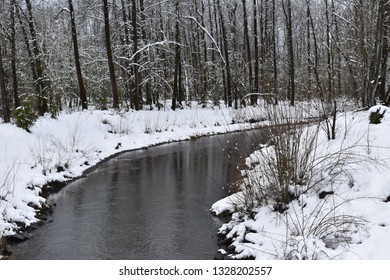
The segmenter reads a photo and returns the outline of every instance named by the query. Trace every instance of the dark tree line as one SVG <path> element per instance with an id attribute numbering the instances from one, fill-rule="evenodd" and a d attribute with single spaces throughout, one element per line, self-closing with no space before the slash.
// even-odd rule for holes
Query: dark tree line
<path id="1" fill-rule="evenodd" d="M 374 105 L 378 99 L 390 104 L 390 90 L 388 78 L 388 62 L 390 14 L 390 2 L 383 0 L 297 0 L 184 0 L 155 1 L 151 0 L 0 0 L 0 108 L 3 122 L 11 121 L 16 109 L 22 106 L 39 115 L 49 112 L 54 115 L 65 107 L 78 107 L 86 109 L 90 103 L 99 108 L 106 107 L 136 109 L 159 107 L 166 100 L 172 100 L 172 110 L 182 106 L 189 100 L 197 100 L 202 103 L 212 101 L 216 104 L 223 100 L 226 106 L 237 108 L 246 104 L 242 98 L 249 93 L 273 93 L 280 100 L 287 99 L 292 106 L 295 100 L 318 99 L 330 105 L 340 98 L 347 98 L 362 106 Z M 254 105 L 257 101 L 257 95 L 252 95 L 249 101 Z"/>

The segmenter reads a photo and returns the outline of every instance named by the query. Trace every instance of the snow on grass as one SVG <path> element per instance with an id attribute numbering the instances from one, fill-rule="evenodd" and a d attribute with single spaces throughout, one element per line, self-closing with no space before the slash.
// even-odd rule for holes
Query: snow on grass
<path id="1" fill-rule="evenodd" d="M 380 111 L 386 110 L 381 124 L 373 125 L 368 123 L 368 115 L 379 108 L 375 107 L 368 112 L 342 113 L 337 120 L 337 140 L 328 141 L 325 132 L 321 129 L 316 144 L 317 157 L 326 159 L 323 164 L 333 161 L 331 155 L 347 150 L 355 156 L 348 159 L 348 164 L 336 170 L 343 176 L 336 176 L 330 172 L 317 172 L 322 179 L 315 187 L 304 193 L 299 193 L 298 198 L 290 202 L 286 211 L 275 211 L 273 205 L 258 205 L 251 211 L 245 211 L 248 194 L 242 191 L 215 203 L 211 209 L 218 214 L 227 211 L 232 213 L 232 220 L 221 227 L 220 231 L 232 238 L 236 251 L 234 258 L 282 259 L 390 259 L 390 241 L 389 237 L 390 225 L 390 176 L 390 109 L 383 107 Z M 152 111 L 124 112 L 91 110 L 80 112 L 62 113 L 55 119 L 45 116 L 38 119 L 29 133 L 11 124 L 0 124 L 0 236 L 15 234 L 20 224 L 28 225 L 37 221 L 36 211 L 46 200 L 40 196 L 43 186 L 53 181 L 67 181 L 82 175 L 85 170 L 112 155 L 123 151 L 147 147 L 161 143 L 184 140 L 199 136 L 246 129 L 253 127 L 249 122 L 266 119 L 270 115 L 262 109 L 267 106 L 249 107 L 237 111 L 221 107 L 200 108 L 195 103 L 191 108 L 175 111 Z M 303 103 L 291 108 L 281 104 L 295 118 L 308 118 L 321 116 L 321 110 L 315 103 Z M 248 170 L 243 170 L 244 174 L 258 176 L 260 160 L 259 151 L 247 158 Z M 335 192 L 321 199 L 318 194 L 323 191 Z"/>
<path id="2" fill-rule="evenodd" d="M 242 171 L 246 176 L 242 184 L 242 191 L 215 203 L 210 209 L 217 214 L 227 211 L 233 213 L 231 221 L 220 228 L 220 232 L 233 239 L 235 253 L 230 257 L 237 258 L 278 259 L 390 259 L 390 241 L 388 237 L 390 232 L 390 122 L 390 108 L 376 106 L 367 112 L 346 113 L 339 117 L 337 123 L 337 135 L 335 140 L 328 141 L 325 132 L 320 129 L 316 143 L 313 163 L 311 170 L 314 181 L 306 183 L 297 194 L 297 198 L 290 201 L 285 209 L 275 209 L 275 202 L 270 198 L 253 209 L 248 209 L 246 205 L 248 194 L 253 195 L 253 189 L 262 188 L 260 184 L 266 184 L 263 177 L 265 158 L 260 155 L 274 155 L 270 152 L 257 151 L 247 158 L 248 169 Z M 387 110 L 379 125 L 369 124 L 369 112 L 376 112 L 379 108 L 381 113 Z M 259 179 L 250 181 L 251 176 Z M 329 169 L 329 165 L 338 167 Z M 245 187 L 252 184 L 252 188 Z"/>
<path id="3" fill-rule="evenodd" d="M 85 170 L 112 155 L 123 151 L 148 147 L 157 144 L 189 139 L 203 135 L 222 133 L 249 128 L 254 126 L 249 124 L 233 124 L 233 110 L 223 107 L 214 107 L 202 108 L 194 102 L 190 108 L 175 111 L 134 111 L 126 112 L 90 110 L 70 113 L 63 112 L 55 119 L 47 115 L 40 117 L 30 129 L 31 133 L 10 124 L 0 124 L 0 236 L 14 234 L 18 229 L 17 224 L 29 225 L 37 221 L 36 216 L 36 207 L 40 207 L 46 200 L 40 196 L 43 186 L 53 181 L 65 181 L 81 176 Z M 240 115 L 245 116 L 245 112 Z"/>

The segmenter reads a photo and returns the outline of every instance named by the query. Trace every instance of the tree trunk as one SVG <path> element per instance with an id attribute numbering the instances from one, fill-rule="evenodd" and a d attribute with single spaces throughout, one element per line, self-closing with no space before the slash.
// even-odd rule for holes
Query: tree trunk
<path id="1" fill-rule="evenodd" d="M 20 101 L 18 91 L 18 80 L 17 75 L 16 54 L 16 43 L 15 38 L 16 34 L 15 25 L 15 13 L 16 5 L 15 0 L 11 0 L 10 7 L 11 30 L 10 34 L 11 44 L 11 56 L 12 78 L 13 95 L 14 99 L 14 107 L 15 109 L 20 106 Z"/>
<path id="2" fill-rule="evenodd" d="M 276 31 L 276 9 L 275 0 L 272 0 L 272 26 L 273 48 L 273 91 L 274 89 L 275 98 L 277 98 L 278 94 L 278 78 L 277 61 L 276 44 L 277 46 Z M 277 101 L 274 102 L 277 103 Z"/>
<path id="3" fill-rule="evenodd" d="M 259 89 L 260 69 L 260 65 L 259 48 L 258 29 L 257 0 L 253 0 L 253 22 L 254 42 L 254 53 L 255 57 L 254 66 L 254 91 L 255 93 L 259 93 L 260 87 Z M 251 96 L 251 105 L 255 105 L 257 102 L 257 97 L 258 96 L 255 95 Z"/>
<path id="4" fill-rule="evenodd" d="M 138 52 L 138 40 L 137 19 L 137 9 L 136 0 L 132 0 L 132 22 L 133 40 L 133 44 L 134 60 L 133 64 L 134 78 L 134 90 L 133 101 L 134 109 L 138 111 L 139 109 L 140 111 L 140 97 L 139 70 L 139 56 L 137 52 Z"/>
<path id="5" fill-rule="evenodd" d="M 307 0 L 307 4 L 306 17 L 307 15 L 306 24 L 306 29 L 307 35 L 306 33 L 307 43 L 307 78 L 307 97 L 309 100 L 312 94 L 312 67 L 311 40 L 310 29 L 311 31 L 310 24 L 310 0 Z"/>
<path id="6" fill-rule="evenodd" d="M 4 123 L 9 123 L 10 121 L 10 110 L 9 103 L 6 90 L 5 82 L 5 78 L 3 66 L 2 61 L 2 49 L 0 45 L 0 97 L 2 112 L 3 119 Z"/>
<path id="7" fill-rule="evenodd" d="M 244 33 L 244 37 L 246 46 L 247 60 L 248 69 L 249 75 L 248 79 L 249 83 L 249 88 L 248 92 L 251 93 L 253 92 L 253 81 L 252 62 L 251 51 L 249 33 L 248 21 L 246 4 L 246 0 L 242 0 L 243 8 L 243 15 Z"/>
<path id="8" fill-rule="evenodd" d="M 287 46 L 288 50 L 289 68 L 289 75 L 290 91 L 289 95 L 290 105 L 294 107 L 295 95 L 295 76 L 294 55 L 293 41 L 292 24 L 292 23 L 291 0 L 287 0 L 287 7 L 285 7 L 285 3 L 283 0 L 283 7 L 286 19 L 287 33 Z"/>
<path id="9" fill-rule="evenodd" d="M 79 88 L 79 92 L 80 102 L 83 110 L 88 109 L 87 98 L 86 90 L 84 85 L 83 78 L 80 61 L 78 43 L 76 26 L 74 9 L 72 0 L 68 0 L 70 14 L 71 22 L 72 38 L 74 53 L 74 54 L 77 76 Z"/>
<path id="10" fill-rule="evenodd" d="M 332 43 L 330 38 L 330 34 L 331 30 L 330 31 L 331 25 L 329 13 L 329 9 L 328 0 L 324 0 L 325 2 L 325 8 L 326 28 L 326 39 L 327 59 L 327 75 L 328 85 L 327 102 L 330 104 L 334 97 L 333 76 L 332 56 Z"/>
<path id="11" fill-rule="evenodd" d="M 39 96 L 40 92 L 39 86 L 37 82 L 36 82 L 38 79 L 36 71 L 35 62 L 31 49 L 28 36 L 26 29 L 23 24 L 23 23 L 19 10 L 19 8 L 17 8 L 16 11 L 16 15 L 17 15 L 22 32 L 28 55 L 30 65 L 31 69 L 32 76 L 34 81 L 35 92 L 36 95 Z"/>
<path id="12" fill-rule="evenodd" d="M 228 107 L 232 107 L 233 103 L 232 89 L 231 84 L 230 60 L 229 55 L 229 46 L 227 38 L 227 34 L 225 22 L 222 10 L 222 7 L 220 3 L 220 0 L 217 1 L 219 11 L 221 27 L 222 37 L 224 48 L 225 63 L 226 79 L 226 90 L 227 90 L 226 94 L 228 105 Z"/>
<path id="13" fill-rule="evenodd" d="M 37 106 L 39 115 L 43 115 L 46 112 L 48 112 L 48 99 L 50 98 L 49 94 L 50 88 L 50 83 L 47 77 L 45 77 L 44 70 L 44 64 L 41 58 L 41 51 L 39 47 L 37 37 L 32 10 L 31 0 L 25 0 L 28 12 L 29 17 L 28 19 L 28 23 L 31 35 L 32 43 L 32 52 L 34 56 L 34 62 L 36 73 L 36 78 L 37 78 L 34 82 L 38 84 L 39 89 L 38 98 L 38 102 Z"/>
<path id="14" fill-rule="evenodd" d="M 109 71 L 113 101 L 113 108 L 119 109 L 119 97 L 117 84 L 113 59 L 111 43 L 110 27 L 109 14 L 108 2 L 107 0 L 103 0 L 104 25 L 105 35 L 105 43 L 107 55 Z"/>
<path id="15" fill-rule="evenodd" d="M 371 86 L 369 94 L 368 105 L 371 106 L 375 105 L 376 101 L 380 91 L 382 79 L 381 75 L 386 73 L 386 70 L 382 71 L 382 65 L 386 69 L 387 67 L 387 41 L 384 36 L 385 32 L 385 0 L 379 0 L 378 10 L 377 25 L 375 39 L 375 44 L 371 61 L 370 66 L 370 72 L 369 79 Z M 385 47 L 386 49 L 385 53 L 383 53 Z"/>
<path id="16" fill-rule="evenodd" d="M 123 45 L 124 43 L 123 49 L 123 53 L 124 57 L 129 58 L 131 57 L 130 46 L 130 41 L 129 22 L 125 4 L 124 0 L 121 0 L 122 18 L 123 22 L 124 36 Z M 128 105 L 127 101 L 130 100 L 130 106 L 134 106 L 132 105 L 131 90 L 132 86 L 131 81 L 131 68 L 129 59 L 125 59 L 124 64 L 122 68 L 122 72 L 125 82 L 125 87 L 124 91 L 126 106 L 128 106 Z"/>
<path id="17" fill-rule="evenodd" d="M 175 60 L 174 62 L 175 66 L 173 88 L 172 103 L 171 108 L 172 110 L 176 110 L 176 104 L 180 95 L 180 87 L 179 83 L 181 83 L 180 74 L 181 61 L 180 56 L 181 58 L 180 37 L 179 15 L 179 8 L 180 8 L 179 4 L 179 0 L 176 0 L 176 14 L 175 35 L 175 43 L 176 41 L 175 50 Z"/>
<path id="18" fill-rule="evenodd" d="M 386 95 L 387 75 L 387 71 L 389 47 L 389 40 L 388 35 L 389 37 L 390 19 L 390 4 L 388 0 L 384 5 L 384 9 L 383 38 L 382 46 L 381 67 L 381 78 L 379 90 L 378 95 L 379 99 L 386 102 Z"/>

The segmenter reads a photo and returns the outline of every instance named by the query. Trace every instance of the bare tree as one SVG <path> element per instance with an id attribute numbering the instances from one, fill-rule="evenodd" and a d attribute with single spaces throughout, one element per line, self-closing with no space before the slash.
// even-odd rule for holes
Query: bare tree
<path id="1" fill-rule="evenodd" d="M 115 70 L 112 51 L 111 41 L 110 26 L 108 0 L 103 0 L 103 6 L 104 22 L 105 44 L 106 48 L 109 71 L 109 72 L 111 84 L 111 88 L 113 100 L 113 108 L 119 109 L 119 99 L 118 88 L 116 79 Z"/>
<path id="2" fill-rule="evenodd" d="M 78 81 L 79 89 L 80 102 L 83 110 L 88 108 L 87 99 L 86 89 L 85 88 L 83 78 L 81 67 L 79 51 L 77 35 L 77 32 L 75 20 L 75 14 L 72 0 L 68 0 L 71 23 L 72 36 L 74 55 L 76 67 L 77 77 Z"/>
<path id="3" fill-rule="evenodd" d="M 12 83 L 14 102 L 14 108 L 16 108 L 20 106 L 20 102 L 19 98 L 18 87 L 17 66 L 16 62 L 17 58 L 16 55 L 16 39 L 15 14 L 16 4 L 15 0 L 11 0 L 10 3 L 10 30 L 11 52 L 11 57 L 12 79 Z"/>
<path id="4" fill-rule="evenodd" d="M 32 51 L 35 69 L 36 77 L 35 83 L 37 84 L 39 90 L 38 95 L 38 103 L 37 105 L 39 114 L 42 115 L 49 110 L 48 102 L 50 99 L 52 107 L 55 107 L 52 100 L 51 83 L 49 78 L 46 74 L 46 69 L 44 61 L 42 59 L 43 55 L 40 47 L 38 42 L 38 38 L 37 34 L 33 15 L 32 10 L 32 5 L 30 0 L 25 0 L 26 5 L 28 13 L 28 24 L 30 31 L 31 38 L 32 44 Z M 54 112 L 57 110 L 52 108 Z"/>
<path id="5" fill-rule="evenodd" d="M 248 18 L 246 4 L 246 0 L 242 0 L 243 10 L 243 17 L 244 31 L 244 35 L 246 47 L 247 60 L 248 70 L 249 78 L 248 76 L 249 84 L 249 92 L 253 92 L 253 78 L 252 63 L 253 65 L 252 59 L 250 41 L 249 33 Z"/>
<path id="6" fill-rule="evenodd" d="M 3 60 L 2 51 L 1 45 L 0 47 L 0 98 L 2 111 L 3 121 L 6 123 L 10 122 L 10 111 L 8 98 L 5 83 L 5 78 L 2 60 Z"/>
<path id="7" fill-rule="evenodd" d="M 139 73 L 139 64 L 138 43 L 138 39 L 137 18 L 137 7 L 136 0 L 132 0 L 132 20 L 133 40 L 134 62 L 133 61 L 134 81 L 134 88 L 133 99 L 133 103 L 135 110 L 139 110 L 140 108 L 140 94 Z"/>
<path id="8" fill-rule="evenodd" d="M 227 34 L 226 25 L 222 8 L 220 1 L 221 0 L 217 0 L 218 10 L 219 12 L 222 37 L 222 39 L 221 39 L 223 43 L 225 60 L 226 82 L 226 92 L 225 94 L 228 107 L 232 107 L 233 98 L 232 94 L 231 77 L 230 60 L 229 53 L 229 46 L 227 38 Z"/>
<path id="9" fill-rule="evenodd" d="M 175 36 L 175 59 L 174 63 L 175 67 L 174 74 L 173 88 L 172 101 L 172 110 L 176 110 L 176 104 L 179 99 L 180 93 L 181 75 L 181 57 L 180 36 L 180 21 L 179 23 L 180 17 L 180 9 L 179 0 L 176 0 L 175 4 L 176 10 Z"/>
<path id="10" fill-rule="evenodd" d="M 259 85 L 260 73 L 260 58 L 259 49 L 258 22 L 257 1 L 258 0 L 253 0 L 253 22 L 254 42 L 254 54 L 255 58 L 254 65 L 254 76 L 255 74 L 254 83 L 254 92 L 258 93 L 260 89 Z M 251 96 L 251 104 L 253 105 L 257 103 L 257 97 L 258 96 L 255 95 Z"/>
<path id="11" fill-rule="evenodd" d="M 294 107 L 295 95 L 295 71 L 294 56 L 293 37 L 292 22 L 292 18 L 291 1 L 289 0 L 283 0 L 283 8 L 286 20 L 287 38 L 287 48 L 289 64 L 289 85 L 290 85 L 288 93 L 288 98 L 290 101 L 290 105 Z"/>

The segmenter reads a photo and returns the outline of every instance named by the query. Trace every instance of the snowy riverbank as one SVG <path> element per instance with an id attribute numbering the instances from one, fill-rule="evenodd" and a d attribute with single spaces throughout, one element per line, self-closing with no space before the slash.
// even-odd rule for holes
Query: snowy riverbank
<path id="1" fill-rule="evenodd" d="M 250 116 L 251 113 L 234 111 L 223 107 L 200 108 L 194 103 L 192 107 L 177 111 L 146 111 L 117 113 L 113 111 L 100 111 L 96 110 L 68 113 L 63 112 L 55 120 L 49 116 L 39 118 L 31 129 L 31 134 L 11 124 L 0 124 L 0 147 L 1 151 L 0 166 L 0 235 L 11 235 L 17 232 L 21 225 L 28 225 L 37 222 L 36 214 L 38 209 L 45 203 L 45 199 L 40 196 L 43 186 L 55 181 L 62 182 L 81 176 L 83 172 L 108 157 L 124 151 L 142 148 L 169 142 L 189 139 L 193 137 L 229 132 L 254 127 L 249 124 L 232 124 L 233 118 L 238 119 Z"/>
<path id="2" fill-rule="evenodd" d="M 390 110 L 387 110 L 381 124 L 376 125 L 368 124 L 368 111 L 339 114 L 336 140 L 329 141 L 321 128 L 316 143 L 316 151 L 320 156 L 336 151 L 348 151 L 370 161 L 359 160 L 345 166 L 347 177 L 338 176 L 335 180 L 332 175 L 321 171 L 320 183 L 290 203 L 288 211 L 280 213 L 268 205 L 255 208 L 251 213 L 243 213 L 236 210 L 243 209 L 241 192 L 213 204 L 212 209 L 217 214 L 228 211 L 232 214 L 232 221 L 224 225 L 221 230 L 235 247 L 235 258 L 279 259 L 284 258 L 379 259 L 390 259 L 388 235 L 390 228 L 390 190 L 387 183 L 390 179 L 388 168 L 390 164 Z M 45 116 L 38 119 L 29 133 L 11 124 L 0 124 L 0 147 L 2 156 L 0 160 L 0 236 L 14 235 L 21 227 L 38 222 L 37 213 L 46 204 L 41 190 L 54 182 L 65 182 L 82 176 L 84 172 L 110 156 L 126 151 L 176 141 L 252 128 L 261 125 L 269 125 L 268 121 L 251 124 L 268 118 L 263 106 L 234 110 L 223 107 L 202 108 L 195 103 L 189 108 L 180 110 L 125 112 L 90 110 L 82 112 L 63 112 L 55 119 Z M 284 107 L 281 111 L 290 111 L 291 115 L 307 118 L 318 117 L 318 112 L 310 103 L 300 107 Z M 247 159 L 248 169 L 243 171 L 243 175 L 256 177 L 259 171 L 259 150 Z M 331 217 L 346 218 L 354 222 L 338 223 L 339 229 L 333 231 L 331 227 L 321 227 L 321 222 L 329 222 Z M 323 192 L 331 194 L 321 198 Z M 324 231 L 326 236 L 315 234 Z"/>
<path id="3" fill-rule="evenodd" d="M 241 171 L 246 178 L 241 183 L 242 191 L 215 203 L 211 210 L 217 214 L 229 211 L 233 219 L 220 228 L 220 233 L 225 235 L 230 248 L 226 247 L 220 251 L 234 258 L 277 259 L 390 259 L 390 239 L 390 171 L 390 110 L 386 107 L 374 107 L 369 111 L 375 111 L 379 108 L 381 113 L 386 110 L 381 124 L 369 124 L 369 112 L 365 111 L 344 114 L 338 118 L 336 139 L 329 141 L 323 129 L 318 130 L 318 136 L 310 149 L 312 158 L 310 176 L 291 190 L 297 198 L 292 200 L 284 209 L 276 209 L 274 201 L 270 200 L 257 206 L 252 211 L 247 211 L 248 198 L 247 191 L 254 195 L 258 190 L 243 187 L 260 183 L 266 185 L 268 179 L 264 175 L 264 155 L 273 155 L 272 145 L 257 151 L 247 158 L 248 169 Z"/>

